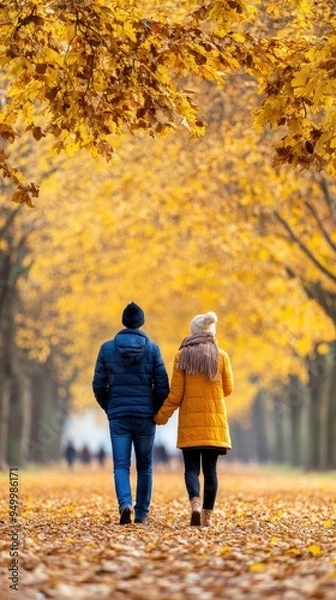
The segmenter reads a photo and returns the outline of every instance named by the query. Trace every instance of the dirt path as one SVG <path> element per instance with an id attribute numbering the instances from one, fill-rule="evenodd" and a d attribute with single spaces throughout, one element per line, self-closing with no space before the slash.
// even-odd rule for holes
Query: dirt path
<path id="1" fill-rule="evenodd" d="M 19 523 L 17 527 L 9 522 L 8 501 L 8 475 L 0 475 L 0 598 L 25 600 L 66 599 L 160 600 L 271 599 L 277 600 L 336 599 L 336 478 L 331 476 L 277 475 L 250 470 L 221 472 L 217 507 L 211 528 L 192 528 L 188 525 L 189 513 L 182 473 L 156 473 L 151 514 L 146 525 L 119 526 L 110 470 L 76 471 L 72 473 L 63 469 L 19 474 Z M 14 580 L 15 567 L 18 572 L 18 591 L 9 587 Z M 13 566 L 14 554 L 18 537 L 18 563 Z"/>

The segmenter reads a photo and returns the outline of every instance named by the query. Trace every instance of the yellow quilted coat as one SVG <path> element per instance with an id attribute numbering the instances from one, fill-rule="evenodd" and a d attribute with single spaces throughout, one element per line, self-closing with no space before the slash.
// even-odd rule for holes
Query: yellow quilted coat
<path id="1" fill-rule="evenodd" d="M 175 410 L 179 408 L 177 448 L 181 448 L 210 446 L 220 448 L 231 448 L 231 443 L 225 401 L 225 397 L 231 394 L 234 387 L 232 370 L 228 354 L 219 348 L 218 380 L 212 381 L 202 374 L 190 375 L 177 368 L 180 353 L 178 352 L 175 358 L 170 392 L 159 411 L 154 417 L 156 424 L 165 425 Z"/>

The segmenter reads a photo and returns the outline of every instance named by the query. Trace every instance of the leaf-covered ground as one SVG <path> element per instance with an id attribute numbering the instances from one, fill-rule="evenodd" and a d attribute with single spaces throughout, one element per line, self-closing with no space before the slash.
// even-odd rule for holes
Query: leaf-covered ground
<path id="1" fill-rule="evenodd" d="M 8 511 L 8 475 L 0 474 L 0 599 L 33 600 L 56 599 L 167 600 L 260 599 L 291 600 L 336 598 L 336 476 L 282 475 L 248 469 L 239 471 L 222 467 L 217 506 L 211 528 L 191 528 L 182 471 L 155 473 L 152 513 L 146 525 L 119 526 L 110 470 L 80 469 L 70 472 L 63 469 L 20 473 L 19 591 L 9 591 L 8 569 L 12 560 L 9 555 L 11 540 Z"/>

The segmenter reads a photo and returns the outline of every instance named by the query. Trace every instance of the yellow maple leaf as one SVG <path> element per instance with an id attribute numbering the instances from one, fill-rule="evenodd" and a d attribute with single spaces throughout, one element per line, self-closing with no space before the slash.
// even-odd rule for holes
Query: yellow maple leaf
<path id="1" fill-rule="evenodd" d="M 316 544 L 310 544 L 307 548 L 307 549 L 311 555 L 316 556 L 320 554 L 321 554 L 321 549 L 320 545 Z"/>
<path id="2" fill-rule="evenodd" d="M 261 562 L 259 562 L 250 566 L 250 571 L 253 572 L 261 572 L 265 570 L 266 568 L 266 567 L 265 563 Z"/>
<path id="3" fill-rule="evenodd" d="M 332 526 L 332 522 L 328 519 L 324 520 L 322 522 L 324 526 L 324 527 L 328 528 Z"/>

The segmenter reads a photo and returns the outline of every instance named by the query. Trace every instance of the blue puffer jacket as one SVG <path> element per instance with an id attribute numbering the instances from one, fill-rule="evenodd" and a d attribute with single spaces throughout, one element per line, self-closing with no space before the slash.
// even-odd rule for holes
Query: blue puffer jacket
<path id="1" fill-rule="evenodd" d="M 169 392 L 169 385 L 167 372 L 158 346 L 152 342 L 146 334 L 138 329 L 123 329 L 113 339 L 102 344 L 97 359 L 92 385 L 94 394 L 97 401 L 107 414 L 109 419 L 126 416 L 152 417 L 158 411 Z"/>

